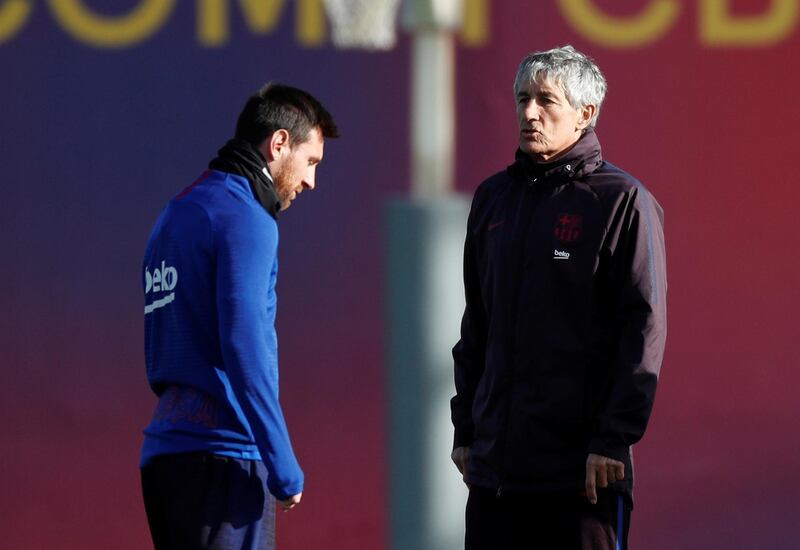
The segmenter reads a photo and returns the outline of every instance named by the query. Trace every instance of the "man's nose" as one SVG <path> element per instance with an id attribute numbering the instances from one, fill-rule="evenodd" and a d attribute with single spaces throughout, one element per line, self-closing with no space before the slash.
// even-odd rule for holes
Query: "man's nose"
<path id="1" fill-rule="evenodd" d="M 315 188 L 315 175 L 314 171 L 310 171 L 302 181 L 303 187 L 312 190 Z"/>
<path id="2" fill-rule="evenodd" d="M 531 100 L 526 105 L 524 111 L 525 118 L 528 120 L 535 120 L 539 118 L 540 111 L 540 107 L 535 101 Z"/>

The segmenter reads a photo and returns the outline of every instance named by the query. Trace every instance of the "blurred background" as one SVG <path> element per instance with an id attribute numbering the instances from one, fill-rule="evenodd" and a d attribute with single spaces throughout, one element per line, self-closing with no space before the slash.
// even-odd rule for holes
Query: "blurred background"
<path id="1" fill-rule="evenodd" d="M 279 331 L 281 351 L 281 397 L 296 450 L 307 477 L 302 506 L 277 518 L 280 549 L 387 549 L 389 525 L 384 220 L 387 201 L 408 195 L 410 180 L 410 37 L 401 30 L 393 50 L 372 52 L 335 49 L 320 1 L 136 0 L 7 0 L 0 3 L 0 149 L 3 158 L 0 214 L 2 310 L 0 321 L 0 526 L 4 548 L 148 548 L 150 543 L 141 500 L 137 465 L 140 444 L 155 401 L 144 380 L 141 257 L 151 225 L 168 198 L 193 181 L 229 137 L 245 98 L 270 79 L 309 89 L 334 113 L 344 137 L 328 141 L 316 188 L 280 217 Z M 512 85 L 517 64 L 526 53 L 569 43 L 595 58 L 610 83 L 597 128 L 605 158 L 637 176 L 665 208 L 669 277 L 669 334 L 659 393 L 649 431 L 636 449 L 637 481 L 632 548 L 800 548 L 796 515 L 800 478 L 799 249 L 797 148 L 800 23 L 798 0 L 469 0 L 469 27 L 455 38 L 455 189 L 469 197 L 481 180 L 512 162 L 517 140 Z"/>

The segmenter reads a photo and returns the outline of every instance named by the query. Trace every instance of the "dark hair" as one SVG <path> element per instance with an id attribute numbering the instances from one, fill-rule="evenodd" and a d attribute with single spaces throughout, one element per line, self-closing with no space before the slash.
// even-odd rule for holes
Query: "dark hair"
<path id="1" fill-rule="evenodd" d="M 236 138 L 245 140 L 257 147 L 276 131 L 282 129 L 287 130 L 293 146 L 309 140 L 309 132 L 314 128 L 319 128 L 323 137 L 334 138 L 339 136 L 338 129 L 330 113 L 310 94 L 297 88 L 275 83 L 268 83 L 247 101 L 238 119 L 236 129 Z"/>

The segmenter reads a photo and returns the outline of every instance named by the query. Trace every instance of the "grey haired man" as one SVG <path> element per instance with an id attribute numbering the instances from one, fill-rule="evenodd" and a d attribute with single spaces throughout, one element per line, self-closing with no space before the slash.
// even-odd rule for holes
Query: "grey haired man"
<path id="1" fill-rule="evenodd" d="M 608 86 L 595 62 L 570 46 L 529 54 L 520 64 L 514 84 L 519 130 L 515 163 L 482 182 L 475 193 L 468 222 L 464 256 L 465 309 L 459 341 L 454 348 L 456 394 L 451 403 L 455 435 L 452 457 L 470 488 L 466 514 L 466 549 L 626 549 L 633 490 L 632 446 L 644 435 L 653 404 L 666 336 L 666 274 L 662 208 L 638 180 L 603 159 L 594 127 Z"/>

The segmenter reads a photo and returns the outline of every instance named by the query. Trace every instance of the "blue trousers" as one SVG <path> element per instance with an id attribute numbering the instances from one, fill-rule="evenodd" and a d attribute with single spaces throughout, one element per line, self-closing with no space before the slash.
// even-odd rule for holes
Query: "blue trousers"
<path id="1" fill-rule="evenodd" d="M 275 546 L 275 501 L 266 488 L 267 471 L 262 462 L 236 459 L 205 453 L 187 453 L 158 456 L 141 470 L 142 488 L 146 512 L 155 550 L 273 550 Z"/>

